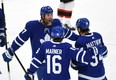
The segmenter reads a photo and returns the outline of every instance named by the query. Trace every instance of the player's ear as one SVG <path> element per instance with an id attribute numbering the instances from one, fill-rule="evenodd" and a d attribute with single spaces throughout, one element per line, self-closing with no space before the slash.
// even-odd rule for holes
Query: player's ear
<path id="1" fill-rule="evenodd" d="M 77 31 L 80 32 L 80 29 L 81 28 L 77 27 Z"/>

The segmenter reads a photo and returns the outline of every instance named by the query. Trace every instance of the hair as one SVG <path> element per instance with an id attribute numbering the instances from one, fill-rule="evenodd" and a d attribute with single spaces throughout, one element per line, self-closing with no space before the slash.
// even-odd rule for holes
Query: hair
<path id="1" fill-rule="evenodd" d="M 53 38 L 53 41 L 56 42 L 60 42 L 64 39 L 62 38 Z"/>
<path id="2" fill-rule="evenodd" d="M 81 32 L 85 33 L 86 32 L 90 31 L 90 29 L 89 28 L 85 29 L 82 29 L 82 28 L 78 26 L 77 28 L 80 28 Z"/>

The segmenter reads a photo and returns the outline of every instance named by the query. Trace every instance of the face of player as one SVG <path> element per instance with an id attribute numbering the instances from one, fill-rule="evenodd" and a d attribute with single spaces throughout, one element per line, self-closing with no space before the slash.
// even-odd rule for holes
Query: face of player
<path id="1" fill-rule="evenodd" d="M 77 32 L 78 30 L 79 35 L 81 35 L 80 30 L 80 28 L 77 28 Z"/>
<path id="2" fill-rule="evenodd" d="M 43 20 L 44 20 L 44 24 L 49 25 L 47 26 L 52 25 L 53 18 L 53 14 L 45 14 Z"/>

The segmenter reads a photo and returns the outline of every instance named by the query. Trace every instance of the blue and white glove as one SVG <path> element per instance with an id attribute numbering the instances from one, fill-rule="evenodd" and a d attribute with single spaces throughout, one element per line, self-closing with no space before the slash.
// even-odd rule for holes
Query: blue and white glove
<path id="1" fill-rule="evenodd" d="M 5 62 L 10 62 L 12 59 L 14 55 L 14 52 L 12 48 L 11 47 L 7 49 L 2 55 Z"/>
<path id="2" fill-rule="evenodd" d="M 6 42 L 5 38 L 4 33 L 0 33 L 0 47 L 3 47 L 6 43 Z"/>
<path id="3" fill-rule="evenodd" d="M 79 70 L 79 65 L 77 61 L 75 60 L 71 60 L 71 68 L 73 68 L 75 70 Z"/>
<path id="4" fill-rule="evenodd" d="M 25 79 L 26 80 L 34 80 L 34 77 L 31 71 L 28 69 L 27 72 L 28 73 L 24 75 Z M 27 74 L 28 74 L 28 75 L 27 76 Z"/>

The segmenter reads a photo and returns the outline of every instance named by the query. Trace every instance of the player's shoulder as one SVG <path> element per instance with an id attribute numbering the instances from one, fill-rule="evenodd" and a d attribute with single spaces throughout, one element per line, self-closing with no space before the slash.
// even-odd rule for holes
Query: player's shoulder
<path id="1" fill-rule="evenodd" d="M 76 39 L 77 43 L 79 40 L 79 42 L 84 40 L 88 37 L 84 36 L 79 36 L 77 40 Z"/>
<path id="2" fill-rule="evenodd" d="M 43 45 L 51 44 L 51 41 L 46 41 L 41 44 Z"/>
<path id="3" fill-rule="evenodd" d="M 98 32 L 93 32 L 91 33 L 98 35 L 102 35 Z"/>
<path id="4" fill-rule="evenodd" d="M 55 25 L 61 25 L 61 23 L 59 19 L 55 18 L 54 20 L 53 18 L 53 25 L 57 24 Z"/>
<path id="5" fill-rule="evenodd" d="M 58 18 L 54 18 L 53 21 L 57 22 L 61 22 L 60 21 Z"/>
<path id="6" fill-rule="evenodd" d="M 52 45 L 54 44 L 50 41 L 46 41 L 42 43 L 42 46 L 47 47 L 51 45 Z"/>
<path id="7" fill-rule="evenodd" d="M 25 28 L 32 29 L 33 29 L 37 26 L 41 25 L 40 21 L 36 20 L 31 20 L 27 22 L 25 26 L 27 27 Z"/>
<path id="8" fill-rule="evenodd" d="M 101 34 L 97 32 L 92 32 L 94 36 L 101 36 Z"/>
<path id="9" fill-rule="evenodd" d="M 37 20 L 31 20 L 29 21 L 25 24 L 29 25 L 41 23 Z"/>
<path id="10" fill-rule="evenodd" d="M 72 44 L 71 44 L 67 42 L 62 42 L 62 45 L 66 47 L 72 47 Z"/>

